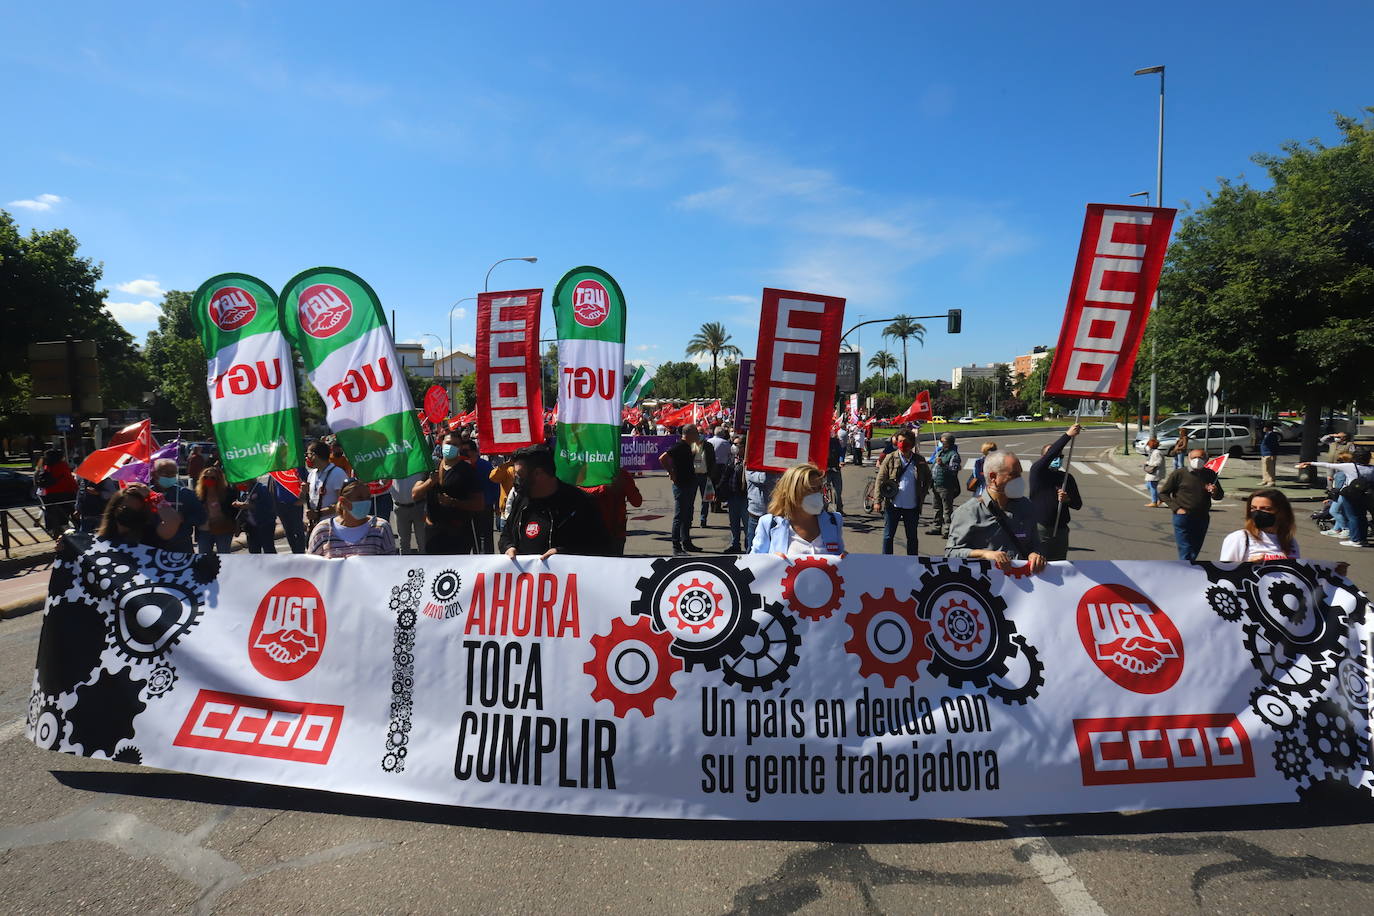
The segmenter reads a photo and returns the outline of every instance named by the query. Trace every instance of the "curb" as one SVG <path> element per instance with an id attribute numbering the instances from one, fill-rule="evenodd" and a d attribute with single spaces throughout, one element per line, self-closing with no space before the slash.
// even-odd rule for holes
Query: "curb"
<path id="1" fill-rule="evenodd" d="M 11 603 L 0 607 L 0 620 L 12 620 L 42 610 L 46 601 L 46 595 Z"/>

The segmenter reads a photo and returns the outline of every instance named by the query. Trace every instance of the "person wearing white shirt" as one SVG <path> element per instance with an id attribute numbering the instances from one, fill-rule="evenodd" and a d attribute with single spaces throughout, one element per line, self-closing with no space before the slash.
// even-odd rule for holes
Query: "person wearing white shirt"
<path id="1" fill-rule="evenodd" d="M 814 464 L 800 464 L 788 469 L 774 487 L 767 513 L 759 519 L 751 547 L 751 553 L 763 554 L 769 553 L 796 556 L 844 553 L 843 520 L 838 513 L 827 511 L 823 491 L 824 475 Z"/>
<path id="2" fill-rule="evenodd" d="M 1301 555 L 1295 535 L 1295 521 L 1291 505 L 1285 494 L 1278 490 L 1265 488 L 1252 492 L 1246 502 L 1244 527 L 1227 535 L 1222 544 L 1219 558 L 1221 562 L 1262 562 L 1274 560 L 1299 559 Z"/>
<path id="3" fill-rule="evenodd" d="M 307 455 L 307 463 L 309 470 L 307 484 L 307 529 L 312 531 L 321 519 L 333 515 L 340 490 L 348 478 L 347 472 L 330 461 L 330 448 L 325 442 L 317 440 L 310 445 Z"/>
<path id="4" fill-rule="evenodd" d="M 421 554 L 426 553 L 425 534 L 425 501 L 415 500 L 412 494 L 415 486 L 428 477 L 428 472 L 421 472 L 402 478 L 396 478 L 392 482 L 390 491 L 393 499 L 393 509 L 396 521 L 395 533 L 402 555 Z"/>

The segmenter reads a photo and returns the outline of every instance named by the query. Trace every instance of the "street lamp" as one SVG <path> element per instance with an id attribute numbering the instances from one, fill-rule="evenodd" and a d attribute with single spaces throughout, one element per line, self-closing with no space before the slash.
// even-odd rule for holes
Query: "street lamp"
<path id="1" fill-rule="evenodd" d="M 1161 65 L 1136 70 L 1133 75 L 1159 74 L 1159 106 L 1157 164 L 1157 178 L 1155 194 L 1155 201 L 1162 206 L 1163 201 L 1162 188 L 1165 97 L 1165 67 Z M 1150 403 L 1151 423 L 1150 430 L 1152 437 L 1156 431 L 1157 403 L 1157 370 L 1155 364 L 1156 348 L 1152 337 L 1152 369 L 1150 381 Z M 1152 308 L 1157 307 L 1157 293 Z"/>
<path id="2" fill-rule="evenodd" d="M 532 264 L 537 262 L 537 257 L 514 257 L 510 258 L 503 258 L 491 265 L 486 274 L 484 281 L 484 292 L 489 290 L 489 278 L 492 271 L 497 266 L 502 263 L 509 261 L 524 261 Z"/>
<path id="3" fill-rule="evenodd" d="M 449 329 L 449 344 L 448 357 L 450 361 L 448 367 L 448 374 L 449 382 L 448 386 L 450 402 L 455 403 L 452 364 L 452 360 L 454 352 L 453 339 L 453 314 L 459 305 L 467 301 L 475 301 L 477 297 L 473 297 L 466 297 L 458 300 L 450 307 L 448 315 Z"/>

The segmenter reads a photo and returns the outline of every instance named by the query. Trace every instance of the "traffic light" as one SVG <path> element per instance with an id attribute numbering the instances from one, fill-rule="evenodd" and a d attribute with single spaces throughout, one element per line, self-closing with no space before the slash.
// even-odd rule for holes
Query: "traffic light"
<path id="1" fill-rule="evenodd" d="M 949 309 L 947 316 L 947 332 L 951 334 L 957 334 L 961 332 L 962 313 L 960 309 Z"/>

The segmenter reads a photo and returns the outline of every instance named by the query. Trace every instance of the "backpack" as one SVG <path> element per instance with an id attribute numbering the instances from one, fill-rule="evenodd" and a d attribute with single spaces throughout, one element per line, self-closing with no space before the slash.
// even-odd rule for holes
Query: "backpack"
<path id="1" fill-rule="evenodd" d="M 1340 496 L 1345 499 L 1351 508 L 1361 512 L 1367 507 L 1371 489 L 1371 480 L 1360 474 L 1361 466 L 1355 466 L 1356 475 L 1354 479 L 1347 482 L 1340 492 Z"/>

